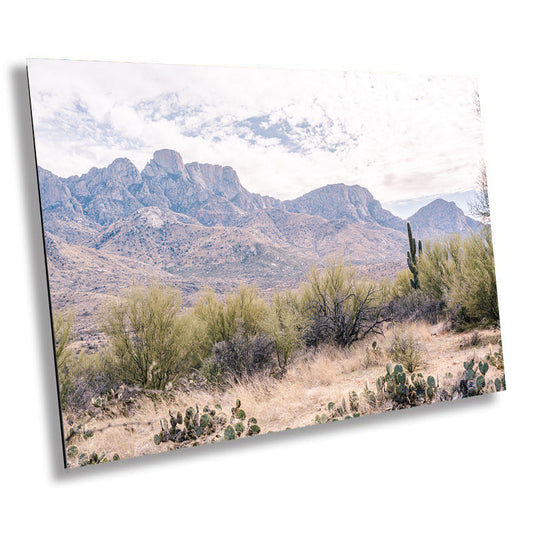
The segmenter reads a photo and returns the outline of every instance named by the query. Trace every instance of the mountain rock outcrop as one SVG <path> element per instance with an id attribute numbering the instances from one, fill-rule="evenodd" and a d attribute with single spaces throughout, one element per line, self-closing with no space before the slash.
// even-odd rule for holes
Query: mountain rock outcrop
<path id="1" fill-rule="evenodd" d="M 405 222 L 382 208 L 380 204 L 367 189 L 357 185 L 348 186 L 344 184 L 332 184 L 312 191 L 294 200 L 286 201 L 283 204 L 286 209 L 290 211 L 320 216 L 328 220 L 341 219 L 368 224 L 377 224 L 384 227 L 391 228 L 401 231 L 405 231 Z"/>
<path id="2" fill-rule="evenodd" d="M 436 199 L 427 205 L 421 208 L 413 215 L 409 219 L 416 237 L 422 239 L 428 239 L 456 233 L 464 234 L 470 231 L 475 231 L 480 227 L 480 223 L 473 219 L 465 215 L 463 211 L 453 202 L 449 202 L 442 199 Z"/>

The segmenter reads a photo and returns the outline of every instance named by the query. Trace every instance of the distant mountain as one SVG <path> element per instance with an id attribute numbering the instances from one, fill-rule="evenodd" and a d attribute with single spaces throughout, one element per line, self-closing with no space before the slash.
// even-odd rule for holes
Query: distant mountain
<path id="1" fill-rule="evenodd" d="M 303 280 L 310 265 L 322 265 L 330 257 L 340 257 L 374 276 L 390 276 L 405 266 L 406 222 L 382 207 L 367 189 L 356 185 L 335 184 L 316 189 L 294 200 L 284 201 L 250 192 L 242 185 L 233 167 L 194 162 L 185 164 L 180 154 L 171 150 L 158 150 L 140 173 L 129 159 L 118 158 L 105 168 L 92 168 L 86 173 L 64 179 L 42 168 L 38 170 L 51 293 L 55 308 L 74 307 L 79 315 L 83 334 L 93 339 L 99 338 L 92 317 L 104 302 L 135 282 L 145 283 L 154 278 L 180 287 L 186 305 L 192 304 L 201 288 L 207 284 L 220 293 L 236 288 L 240 283 L 254 283 L 266 292 L 294 287 Z M 419 209 L 410 219 L 416 237 L 422 239 L 475 229 L 479 224 L 468 216 L 454 203 L 438 199 Z"/>
<path id="2" fill-rule="evenodd" d="M 278 264 L 273 258 L 286 255 L 287 264 L 314 262 L 319 263 L 329 256 L 340 255 L 356 263 L 391 262 L 402 256 L 405 245 L 405 221 L 383 208 L 367 189 L 357 185 L 334 184 L 321 187 L 293 200 L 283 201 L 249 192 L 241 183 L 233 167 L 194 162 L 185 164 L 179 152 L 166 149 L 156 151 L 141 172 L 126 158 L 118 158 L 105 168 L 93 168 L 84 174 L 63 179 L 39 167 L 39 178 L 45 230 L 72 244 L 82 244 L 99 249 L 111 249 L 116 253 L 139 258 L 166 268 L 182 267 L 191 265 L 245 262 L 247 245 L 259 249 L 257 263 L 264 252 L 266 265 Z M 474 229 L 478 223 L 467 217 L 454 203 L 438 199 L 420 209 L 409 219 L 421 239 Z M 228 228 L 209 232 L 206 228 Z M 159 226 L 154 227 L 153 220 L 158 220 Z"/>
<path id="3" fill-rule="evenodd" d="M 467 190 L 469 191 L 450 193 L 445 193 L 395 201 L 386 202 L 382 203 L 383 207 L 401 218 L 406 219 L 413 215 L 418 210 L 438 198 L 451 202 L 453 201 L 456 205 L 466 213 L 469 213 L 469 204 L 474 201 L 476 194 L 476 190 Z"/>
<path id="4" fill-rule="evenodd" d="M 453 202 L 449 202 L 442 199 L 437 199 L 420 209 L 413 215 L 409 219 L 412 226 L 414 235 L 418 238 L 423 239 L 427 239 L 457 233 L 466 233 L 472 230 L 476 230 L 480 227 L 480 223 L 473 219 L 465 215 L 463 211 Z"/>
<path id="5" fill-rule="evenodd" d="M 265 289 L 292 286 L 302 279 L 310 264 L 322 265 L 328 257 L 340 256 L 349 262 L 361 265 L 392 263 L 403 260 L 406 246 L 406 222 L 383 208 L 367 189 L 356 185 L 335 184 L 316 189 L 294 200 L 284 201 L 250 192 L 242 185 L 233 167 L 194 162 L 185 164 L 180 154 L 171 150 L 158 150 L 141 172 L 126 158 L 118 158 L 105 168 L 91 168 L 87 173 L 64 179 L 42 168 L 38 169 L 44 226 L 53 249 L 62 253 L 48 253 L 52 289 L 57 283 L 67 295 L 66 287 L 82 278 L 87 293 L 107 291 L 121 286 L 130 276 L 119 276 L 106 270 L 105 265 L 119 265 L 123 259 L 133 268 L 137 264 L 144 275 L 181 280 L 179 286 L 188 286 L 191 293 L 206 282 L 227 291 L 239 283 L 256 283 Z M 421 208 L 410 219 L 416 236 L 423 239 L 475 229 L 478 223 L 467 217 L 455 203 L 438 199 Z M 71 273 L 66 278 L 62 271 L 67 263 L 73 265 Z"/>
<path id="6" fill-rule="evenodd" d="M 310 192 L 294 200 L 283 202 L 283 206 L 289 211 L 320 216 L 329 220 L 341 219 L 368 224 L 375 224 L 400 231 L 405 231 L 405 222 L 382 208 L 380 204 L 367 189 L 357 185 L 348 186 L 344 184 L 334 184 L 325 186 Z"/>

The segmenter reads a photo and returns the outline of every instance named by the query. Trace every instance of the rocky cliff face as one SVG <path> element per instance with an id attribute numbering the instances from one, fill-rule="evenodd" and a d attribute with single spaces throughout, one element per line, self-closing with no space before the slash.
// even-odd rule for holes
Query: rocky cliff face
<path id="1" fill-rule="evenodd" d="M 194 179 L 202 183 L 212 192 L 216 195 L 226 199 L 245 212 L 261 209 L 277 207 L 281 206 L 281 202 L 273 198 L 252 193 L 243 187 L 236 172 L 232 167 L 199 163 L 195 162 L 185 165 L 190 176 Z"/>
<path id="2" fill-rule="evenodd" d="M 402 231 L 406 228 L 404 221 L 382 208 L 380 204 L 367 189 L 357 185 L 349 186 L 342 184 L 334 184 L 325 186 L 310 192 L 299 198 L 283 203 L 284 207 L 290 211 L 320 216 L 329 220 L 341 219 L 368 224 L 373 224 Z"/>
<path id="3" fill-rule="evenodd" d="M 108 167 L 100 169 L 92 168 L 88 173 L 63 180 L 43 169 L 39 170 L 44 209 L 60 208 L 66 211 L 85 215 L 88 219 L 102 226 L 106 226 L 131 214 L 142 207 L 153 206 L 188 215 L 206 226 L 220 225 L 235 226 L 245 214 L 258 210 L 280 209 L 292 212 L 319 216 L 328 220 L 343 219 L 366 224 L 374 224 L 403 231 L 404 222 L 382 208 L 367 189 L 357 186 L 329 185 L 311 192 L 295 200 L 283 202 L 277 199 L 252 193 L 243 187 L 233 167 L 199 163 L 184 164 L 180 154 L 171 150 L 158 150 L 140 173 L 129 159 L 120 158 L 114 161 Z"/>
<path id="4" fill-rule="evenodd" d="M 113 161 L 108 167 L 101 169 L 93 168 L 87 173 L 80 176 L 73 176 L 66 181 L 72 196 L 76 198 L 83 208 L 83 212 L 88 218 L 97 223 L 104 226 L 130 214 L 143 206 L 132 193 L 133 187 L 141 182 L 141 177 L 135 166 L 127 158 L 121 158 Z"/>
<path id="5" fill-rule="evenodd" d="M 45 169 L 38 167 L 41 201 L 43 211 L 54 212 L 65 214 L 83 214 L 83 210 L 81 205 L 77 199 L 73 196 L 67 184 L 67 180 L 61 178 L 57 176 Z"/>

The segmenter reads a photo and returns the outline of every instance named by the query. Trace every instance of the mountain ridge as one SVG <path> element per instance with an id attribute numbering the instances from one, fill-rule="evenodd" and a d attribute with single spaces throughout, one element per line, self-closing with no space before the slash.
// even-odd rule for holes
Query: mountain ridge
<path id="1" fill-rule="evenodd" d="M 54 176 L 56 186 L 61 185 L 63 196 L 70 194 L 74 203 L 73 210 L 81 211 L 94 222 L 104 226 L 130 214 L 141 207 L 156 206 L 192 216 L 205 225 L 231 225 L 234 220 L 243 214 L 258 209 L 281 208 L 289 211 L 318 215 L 326 219 L 343 218 L 364 223 L 372 223 L 400 230 L 402 219 L 385 210 L 366 188 L 356 185 L 327 185 L 293 200 L 282 201 L 272 197 L 249 192 L 241 183 L 237 173 L 232 167 L 195 162 L 185 164 L 179 153 L 169 149 L 157 150 L 140 172 L 128 158 L 116 158 L 107 167 L 99 168 L 93 167 L 85 174 L 62 178 L 53 175 L 43 167 L 38 168 L 44 210 L 50 209 L 50 176 Z M 321 195 L 325 190 L 330 197 L 327 202 Z"/>
<path id="2" fill-rule="evenodd" d="M 266 294 L 295 287 L 304 279 L 310 265 L 322 266 L 328 258 L 341 257 L 371 277 L 392 277 L 405 266 L 406 222 L 383 208 L 368 190 L 358 185 L 332 184 L 311 191 L 293 200 L 284 201 L 248 191 L 241 183 L 233 167 L 198 162 L 184 163 L 180 154 L 171 150 L 158 150 L 140 172 L 128 158 L 116 158 L 106 168 L 93 167 L 83 174 L 62 178 L 39 166 L 38 173 L 48 265 L 51 297 L 55 309 L 74 308 L 79 316 L 80 333 L 95 342 L 100 338 L 94 324 L 102 305 L 135 282 L 145 284 L 152 278 L 179 287 L 186 307 L 192 305 L 206 283 L 220 294 L 236 289 L 241 284 L 255 284 Z M 467 231 L 472 223 L 455 204 L 444 201 L 430 204 L 411 219 L 416 238 L 425 238 L 424 233 L 439 235 L 452 231 Z"/>
<path id="3" fill-rule="evenodd" d="M 356 264 L 396 261 L 404 254 L 406 221 L 384 209 L 367 188 L 357 185 L 329 184 L 311 191 L 295 199 L 283 201 L 248 191 L 241 183 L 234 167 L 195 162 L 185 164 L 179 152 L 168 149 L 156 150 L 141 172 L 128 158 L 117 158 L 104 168 L 92 168 L 84 174 L 61 178 L 40 167 L 38 171 L 45 229 L 72 244 L 81 244 L 97 249 L 103 247 L 130 257 L 139 254 L 163 268 L 183 267 L 190 260 L 177 248 L 168 244 L 169 235 L 197 254 L 195 266 L 209 264 L 236 263 L 236 258 L 241 257 L 242 267 L 247 269 L 245 257 L 249 245 L 264 255 L 264 263 L 256 257 L 255 265 L 274 277 L 276 270 L 268 267 L 269 262 L 276 266 L 276 257 L 283 257 L 294 267 L 297 262 L 321 264 L 328 257 L 339 255 Z M 425 239 L 475 228 L 477 223 L 468 217 L 453 203 L 442 200 L 432 202 L 409 218 L 417 237 Z M 236 256 L 232 257 L 226 241 L 234 243 Z M 128 224 L 137 229 L 133 233 L 127 228 Z M 150 259 L 147 253 L 149 248 L 154 256 Z"/>

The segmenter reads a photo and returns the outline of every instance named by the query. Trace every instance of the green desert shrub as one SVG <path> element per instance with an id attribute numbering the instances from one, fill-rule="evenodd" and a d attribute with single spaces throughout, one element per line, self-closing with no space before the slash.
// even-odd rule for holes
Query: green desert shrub
<path id="1" fill-rule="evenodd" d="M 195 320 L 198 334 L 198 346 L 202 354 L 202 358 L 210 357 L 214 344 L 221 342 L 229 342 L 239 328 L 243 335 L 256 335 L 262 332 L 261 325 L 267 313 L 267 304 L 264 299 L 259 296 L 256 287 L 242 286 L 235 292 L 227 294 L 225 302 L 219 299 L 212 290 L 205 290 L 191 313 Z"/>
<path id="2" fill-rule="evenodd" d="M 302 301 L 310 324 L 307 337 L 309 344 L 315 345 L 322 342 L 328 342 L 343 347 L 347 346 L 371 333 L 382 333 L 382 325 L 389 320 L 386 293 L 383 287 L 380 283 L 356 276 L 356 267 L 345 265 L 340 259 L 329 262 L 325 269 L 312 268 L 308 275 L 308 282 L 303 287 Z"/>
<path id="3" fill-rule="evenodd" d="M 55 348 L 56 363 L 61 405 L 64 407 L 66 404 L 73 385 L 72 383 L 71 366 L 73 355 L 70 346 L 73 340 L 72 329 L 74 318 L 74 313 L 70 311 L 59 311 L 53 313 L 53 327 Z"/>
<path id="4" fill-rule="evenodd" d="M 473 322 L 480 323 L 497 324 L 499 320 L 499 313 L 492 239 L 489 228 L 485 228 L 483 231 L 469 236 L 463 243 L 460 266 L 454 278 L 447 297 L 449 308 L 462 307 Z"/>
<path id="5" fill-rule="evenodd" d="M 96 397 L 103 396 L 113 389 L 118 389 L 121 383 L 120 379 L 117 376 L 115 359 L 105 352 L 87 354 L 83 352 L 72 357 L 70 362 L 69 369 L 70 385 L 67 392 L 62 397 L 62 407 L 70 411 L 83 411 L 88 409 L 91 405 L 92 399 Z"/>
<path id="6" fill-rule="evenodd" d="M 445 301 L 448 293 L 460 269 L 464 238 L 459 235 L 453 235 L 448 237 L 425 243 L 424 252 L 419 259 L 418 265 L 420 284 L 422 291 L 427 295 L 437 300 Z"/>
<path id="7" fill-rule="evenodd" d="M 482 323 L 495 324 L 499 323 L 499 318 L 493 250 L 490 228 L 484 227 L 481 231 L 464 236 L 456 234 L 429 242 L 424 244 L 424 251 L 418 259 L 417 267 L 420 286 L 420 295 L 405 293 L 405 274 L 400 274 L 390 290 L 391 300 L 396 304 L 395 315 L 405 315 L 400 318 L 421 318 L 426 315 L 439 318 L 445 309 L 456 330 L 463 329 Z"/>
<path id="8" fill-rule="evenodd" d="M 445 302 L 425 293 L 420 290 L 412 290 L 408 293 L 398 297 L 391 298 L 389 305 L 389 311 L 391 316 L 394 321 L 399 322 L 425 321 L 431 324 L 436 324 L 441 318 L 445 317 Z"/>
<path id="9" fill-rule="evenodd" d="M 416 341 L 413 335 L 409 332 L 399 329 L 396 330 L 393 338 L 387 350 L 391 360 L 404 366 L 408 372 L 412 373 L 419 369 L 422 363 L 423 346 Z"/>
<path id="10" fill-rule="evenodd" d="M 261 329 L 273 339 L 278 367 L 283 372 L 290 361 L 297 352 L 305 347 L 305 338 L 309 327 L 307 318 L 302 311 L 298 301 L 298 295 L 292 292 L 277 293 L 268 308 L 264 319 L 261 324 Z"/>
<path id="11" fill-rule="evenodd" d="M 413 291 L 410 281 L 411 277 L 411 272 L 407 269 L 401 271 L 397 274 L 395 279 L 391 283 L 386 279 L 382 282 L 386 288 L 388 296 L 392 299 L 398 299 L 403 297 L 412 293 Z"/>
<path id="12" fill-rule="evenodd" d="M 191 338 L 190 317 L 179 315 L 181 296 L 178 290 L 153 282 L 147 287 L 134 287 L 125 293 L 115 302 L 108 306 L 102 329 L 108 338 L 112 354 L 115 358 L 117 374 L 123 380 L 146 388 L 163 389 L 175 379 L 191 370 L 197 362 L 191 351 Z"/>

